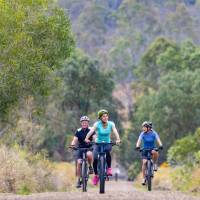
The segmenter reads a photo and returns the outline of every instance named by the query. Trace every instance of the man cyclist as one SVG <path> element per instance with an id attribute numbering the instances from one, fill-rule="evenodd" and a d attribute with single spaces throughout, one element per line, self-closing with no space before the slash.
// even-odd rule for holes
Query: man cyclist
<path id="1" fill-rule="evenodd" d="M 152 149 L 152 158 L 154 162 L 154 170 L 157 171 L 157 163 L 158 157 L 159 155 L 157 151 L 153 150 L 155 147 L 155 142 L 157 142 L 159 146 L 160 150 L 161 149 L 163 148 L 162 143 L 157 133 L 152 128 L 152 122 L 151 122 L 146 121 L 142 123 L 142 127 L 143 131 L 141 132 L 137 142 L 136 145 L 136 149 L 140 149 L 141 142 L 142 144 L 143 142 L 143 147 L 144 151 L 142 151 L 142 170 L 143 176 L 142 185 L 145 185 L 145 168 L 147 160 L 147 151 L 144 150 L 146 149 Z"/>
<path id="2" fill-rule="evenodd" d="M 111 155 L 110 153 L 112 149 L 112 145 L 110 144 L 109 144 L 111 141 L 111 133 L 112 131 L 115 135 L 116 139 L 116 143 L 118 144 L 120 143 L 120 139 L 119 134 L 115 126 L 114 122 L 109 121 L 109 114 L 107 110 L 103 109 L 98 112 L 98 119 L 99 119 L 93 126 L 90 131 L 87 135 L 85 141 L 88 142 L 91 135 L 96 131 L 96 142 L 99 143 L 103 143 L 101 142 L 109 143 L 106 145 L 105 149 L 106 153 L 106 160 L 108 168 L 107 169 L 107 173 L 108 175 L 112 175 L 111 162 Z M 94 145 L 93 155 L 94 159 L 93 164 L 94 172 L 95 174 L 92 180 L 93 184 L 93 185 L 97 185 L 99 180 L 97 169 L 98 159 L 99 147 L 98 145 Z"/>
<path id="3" fill-rule="evenodd" d="M 85 142 L 85 138 L 87 134 L 90 130 L 89 123 L 90 119 L 86 116 L 83 116 L 80 118 L 81 128 L 77 129 L 76 133 L 75 134 L 71 143 L 72 146 L 77 145 L 81 148 L 88 148 L 92 146 L 93 145 L 88 144 Z M 83 152 L 80 148 L 77 152 L 76 156 L 77 162 L 77 176 L 78 178 L 76 187 L 78 188 L 81 187 L 81 183 L 80 179 L 81 173 L 81 165 L 83 156 Z M 92 164 L 93 156 L 91 151 L 88 151 L 87 154 L 87 158 L 89 165 L 89 173 L 92 174 L 93 174 L 93 169 L 91 165 Z M 93 132 L 89 138 L 89 141 L 92 141 L 95 137 L 95 132 Z"/>

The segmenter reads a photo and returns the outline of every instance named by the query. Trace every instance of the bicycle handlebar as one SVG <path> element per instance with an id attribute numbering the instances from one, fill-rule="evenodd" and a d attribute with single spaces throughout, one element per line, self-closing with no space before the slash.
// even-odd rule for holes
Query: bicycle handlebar
<path id="1" fill-rule="evenodd" d="M 107 144 L 111 144 L 112 146 L 119 145 L 115 142 L 108 142 L 110 143 L 104 142 L 99 142 L 101 143 L 97 142 L 95 142 L 93 143 L 98 145 Z"/>
<path id="2" fill-rule="evenodd" d="M 91 147 L 81 147 L 70 145 L 72 146 L 67 147 L 73 150 L 80 150 L 78 149 L 83 150 L 91 150 L 92 152 L 93 148 Z"/>
<path id="3" fill-rule="evenodd" d="M 150 148 L 148 149 L 144 148 L 140 148 L 139 150 L 140 152 L 145 151 L 153 151 L 151 150 L 159 151 L 159 148 Z"/>

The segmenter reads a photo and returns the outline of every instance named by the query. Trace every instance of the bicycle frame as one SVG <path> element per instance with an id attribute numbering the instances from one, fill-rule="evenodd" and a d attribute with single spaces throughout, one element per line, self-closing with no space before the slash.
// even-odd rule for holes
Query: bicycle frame
<path id="1" fill-rule="evenodd" d="M 88 148 L 74 147 L 69 147 L 72 148 L 74 150 L 81 150 L 83 153 L 83 157 L 81 165 L 81 175 L 82 187 L 82 191 L 85 192 L 87 191 L 87 183 L 89 176 L 88 168 L 87 157 L 87 152 L 91 150 L 91 151 L 94 150 L 90 147 Z"/>
<path id="2" fill-rule="evenodd" d="M 107 144 L 116 145 L 116 143 L 95 143 L 98 147 L 99 148 L 98 157 L 98 173 L 100 180 L 100 191 L 98 192 L 103 193 L 105 193 L 105 181 L 106 179 L 109 180 L 108 176 L 106 170 L 107 172 L 107 170 L 106 153 L 105 148 Z"/>
<path id="3" fill-rule="evenodd" d="M 147 152 L 147 160 L 145 170 L 145 182 L 147 183 L 147 187 L 148 191 L 151 191 L 152 181 L 152 179 L 154 175 L 153 165 L 152 156 L 152 150 L 158 151 L 158 149 L 157 148 L 153 148 L 151 149 L 141 149 L 140 152 L 145 151 Z"/>

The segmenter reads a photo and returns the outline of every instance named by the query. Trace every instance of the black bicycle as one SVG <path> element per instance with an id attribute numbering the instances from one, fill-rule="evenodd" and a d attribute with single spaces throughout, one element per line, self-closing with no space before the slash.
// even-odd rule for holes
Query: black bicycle
<path id="1" fill-rule="evenodd" d="M 81 165 L 81 180 L 80 180 L 82 184 L 82 190 L 83 192 L 87 192 L 87 184 L 89 177 L 89 171 L 87 159 L 87 151 L 92 151 L 93 149 L 92 147 L 86 148 L 79 147 L 75 146 L 70 146 L 69 148 L 73 149 L 74 150 L 81 150 L 83 153 L 83 157 Z"/>
<path id="2" fill-rule="evenodd" d="M 147 160 L 145 168 L 145 182 L 147 186 L 148 191 L 151 191 L 152 187 L 152 179 L 154 176 L 154 169 L 153 165 L 154 166 L 152 158 L 152 150 L 158 151 L 160 149 L 156 148 L 152 148 L 154 149 L 140 149 L 140 153 L 141 152 L 145 151 L 147 155 Z"/>
<path id="3" fill-rule="evenodd" d="M 105 148 L 107 144 L 111 144 L 113 146 L 117 144 L 112 142 L 110 143 L 94 143 L 99 146 L 98 161 L 98 172 L 100 184 L 99 192 L 101 193 L 105 193 L 105 181 L 108 180 L 109 180 L 109 175 L 107 173 L 107 168 L 106 155 Z"/>

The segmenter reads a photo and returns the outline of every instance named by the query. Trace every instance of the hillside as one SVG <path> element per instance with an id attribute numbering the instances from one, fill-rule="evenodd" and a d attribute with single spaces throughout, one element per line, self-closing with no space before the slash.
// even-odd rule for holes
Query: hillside
<path id="1" fill-rule="evenodd" d="M 196 44 L 200 44 L 200 15 L 199 11 L 200 7 L 200 1 L 190 0 L 165 0 L 167 1 L 158 0 L 89 0 L 81 1 L 83 0 L 58 0 L 59 4 L 69 13 L 71 20 L 73 32 L 74 32 L 76 36 L 77 46 L 93 57 L 97 58 L 100 62 L 101 68 L 106 69 L 114 69 L 115 78 L 115 82 L 121 85 L 116 87 L 114 94 L 123 104 L 126 108 L 122 111 L 127 122 L 128 119 L 128 114 L 133 108 L 133 96 L 134 94 L 130 87 L 130 84 L 136 77 L 133 70 L 138 64 L 147 47 L 158 37 L 161 36 L 171 39 L 179 43 L 180 42 L 186 40 L 191 40 Z M 126 88 L 126 90 L 119 90 L 119 88 Z"/>

